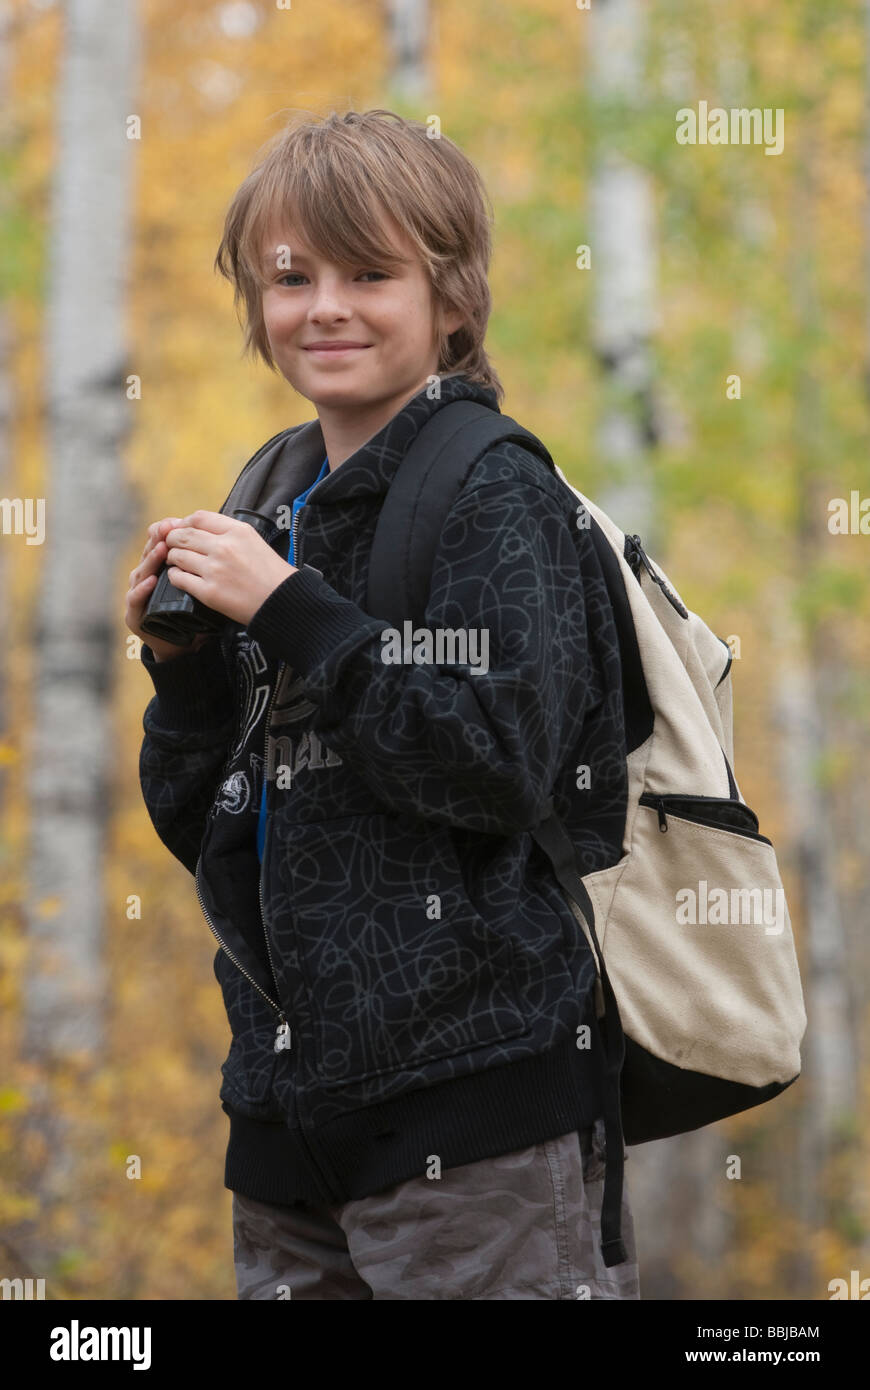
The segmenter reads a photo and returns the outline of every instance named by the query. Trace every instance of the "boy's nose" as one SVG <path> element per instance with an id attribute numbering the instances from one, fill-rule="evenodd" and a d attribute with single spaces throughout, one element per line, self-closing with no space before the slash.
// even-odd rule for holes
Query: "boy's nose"
<path id="1" fill-rule="evenodd" d="M 308 316 L 310 321 L 320 321 L 328 317 L 347 317 L 349 311 L 343 296 L 339 288 L 328 285 L 322 285 L 315 291 L 309 310 Z"/>

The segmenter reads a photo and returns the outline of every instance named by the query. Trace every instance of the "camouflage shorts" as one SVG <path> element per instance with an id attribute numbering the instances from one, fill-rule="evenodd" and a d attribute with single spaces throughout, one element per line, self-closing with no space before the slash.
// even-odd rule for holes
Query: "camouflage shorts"
<path id="1" fill-rule="evenodd" d="M 273 1206 L 233 1193 L 234 1258 L 239 1299 L 382 1299 L 395 1300 L 466 1299 L 640 1299 L 633 1226 L 626 1185 L 623 1190 L 622 1234 L 629 1260 L 611 1268 L 604 1267 L 599 1246 L 604 1169 L 603 1124 L 599 1119 L 592 1129 L 575 1132 L 508 1154 L 444 1170 L 440 1179 L 414 1178 L 388 1190 L 335 1207 L 310 1208 Z"/>

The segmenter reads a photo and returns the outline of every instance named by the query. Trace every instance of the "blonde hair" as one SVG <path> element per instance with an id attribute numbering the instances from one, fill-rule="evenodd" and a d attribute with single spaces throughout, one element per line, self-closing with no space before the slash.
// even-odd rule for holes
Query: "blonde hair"
<path id="1" fill-rule="evenodd" d="M 487 274 L 491 253 L 492 208 L 480 175 L 471 161 L 448 137 L 429 138 L 427 125 L 382 108 L 363 112 L 349 111 L 288 126 L 269 142 L 260 161 L 236 191 L 228 210 L 215 266 L 234 286 L 234 303 L 245 328 L 245 352 L 258 356 L 276 371 L 261 313 L 265 271 L 261 261 L 264 240 L 273 221 L 288 218 L 312 246 L 338 265 L 369 263 L 387 266 L 401 264 L 385 219 L 392 216 L 413 244 L 429 277 L 439 329 L 438 375 L 462 373 L 478 383 L 495 388 L 500 403 L 505 392 L 483 346 L 492 303 Z M 466 321 L 449 336 L 442 330 L 440 312 L 461 309 Z"/>

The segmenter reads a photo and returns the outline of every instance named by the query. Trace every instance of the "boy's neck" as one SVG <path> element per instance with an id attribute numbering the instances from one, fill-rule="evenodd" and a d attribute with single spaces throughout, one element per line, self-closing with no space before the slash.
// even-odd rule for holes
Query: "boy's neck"
<path id="1" fill-rule="evenodd" d="M 425 387 L 428 378 L 424 377 L 420 383 L 411 390 L 406 389 L 394 396 L 384 399 L 379 399 L 362 407 L 344 408 L 321 407 L 315 403 L 324 441 L 324 450 L 329 462 L 329 471 L 332 472 L 370 440 L 415 396 Z"/>

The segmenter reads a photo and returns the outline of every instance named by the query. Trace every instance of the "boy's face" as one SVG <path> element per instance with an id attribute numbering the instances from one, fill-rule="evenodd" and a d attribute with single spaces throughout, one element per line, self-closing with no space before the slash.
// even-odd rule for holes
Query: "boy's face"
<path id="1" fill-rule="evenodd" d="M 328 261 L 294 233 L 281 234 L 280 224 L 267 239 L 262 250 L 268 278 L 261 302 L 266 332 L 277 368 L 299 393 L 326 411 L 364 409 L 393 401 L 403 402 L 426 384 L 426 378 L 437 371 L 438 355 L 433 296 L 426 271 L 400 227 L 390 219 L 394 245 L 410 262 L 392 269 L 363 263 L 347 268 Z M 363 344 L 350 350 L 311 350 L 312 343 Z M 445 315 L 446 332 L 451 333 L 463 323 L 461 312 Z M 279 245 L 289 247 L 290 268 L 276 266 Z"/>

